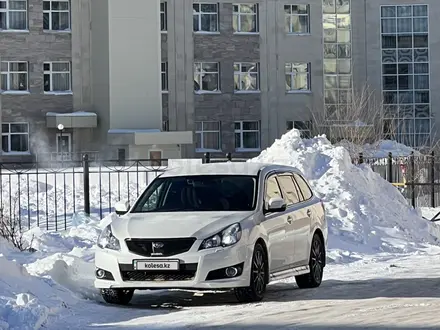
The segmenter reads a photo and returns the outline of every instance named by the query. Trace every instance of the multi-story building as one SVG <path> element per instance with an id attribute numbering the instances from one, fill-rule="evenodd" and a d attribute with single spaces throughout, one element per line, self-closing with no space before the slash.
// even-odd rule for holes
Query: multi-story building
<path id="1" fill-rule="evenodd" d="M 158 0 L 0 0 L 0 28 L 2 160 L 17 160 L 49 153 L 98 151 L 111 157 L 146 158 L 195 157 L 208 151 L 214 154 L 231 152 L 240 158 L 253 156 L 291 128 L 298 128 L 308 135 L 319 117 L 328 123 L 350 105 L 357 92 L 367 85 L 375 99 L 384 101 L 384 116 L 400 123 L 394 132 L 401 141 L 414 146 L 425 145 L 435 140 L 435 124 L 440 112 L 435 111 L 440 96 L 430 92 L 436 88 L 435 72 L 440 69 L 435 58 L 440 36 L 431 26 L 440 8 L 439 0 L 241 0 L 236 3 L 231 0 L 170 0 L 162 2 Z"/>

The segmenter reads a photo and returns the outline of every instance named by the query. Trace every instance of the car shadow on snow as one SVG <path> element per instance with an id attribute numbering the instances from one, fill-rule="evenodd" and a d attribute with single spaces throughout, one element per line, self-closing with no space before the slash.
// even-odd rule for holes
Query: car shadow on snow
<path id="1" fill-rule="evenodd" d="M 268 286 L 266 296 L 262 302 L 283 302 L 317 300 L 357 300 L 377 298 L 440 298 L 440 278 L 402 278 L 388 279 L 375 279 L 355 281 L 350 281 L 328 280 L 324 281 L 319 288 L 313 289 L 300 289 L 293 283 L 277 283 Z M 145 293 L 138 292 L 134 297 L 129 308 L 143 309 L 165 309 L 178 310 L 185 307 L 198 306 L 232 305 L 238 303 L 232 291 L 213 293 L 200 292 L 200 295 L 195 295 L 193 291 L 145 291 Z"/>

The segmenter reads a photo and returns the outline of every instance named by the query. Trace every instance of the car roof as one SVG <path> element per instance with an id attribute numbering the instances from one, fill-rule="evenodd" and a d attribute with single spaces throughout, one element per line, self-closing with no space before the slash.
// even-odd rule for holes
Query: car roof
<path id="1" fill-rule="evenodd" d="M 244 175 L 257 176 L 260 171 L 265 172 L 269 172 L 274 170 L 281 171 L 287 171 L 301 173 L 297 168 L 290 166 L 263 163 L 249 162 L 224 162 L 220 163 L 192 164 L 167 169 L 160 177 L 188 176 L 195 175 Z"/>

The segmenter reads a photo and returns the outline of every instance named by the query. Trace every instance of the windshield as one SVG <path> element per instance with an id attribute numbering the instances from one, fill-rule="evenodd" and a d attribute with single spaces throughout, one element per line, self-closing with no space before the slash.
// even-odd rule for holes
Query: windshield
<path id="1" fill-rule="evenodd" d="M 256 199 L 256 177 L 250 176 L 222 175 L 204 175 L 202 176 L 168 177 L 155 179 L 152 183 L 145 191 L 134 207 L 132 213 L 155 212 L 207 211 L 249 211 L 255 209 Z"/>

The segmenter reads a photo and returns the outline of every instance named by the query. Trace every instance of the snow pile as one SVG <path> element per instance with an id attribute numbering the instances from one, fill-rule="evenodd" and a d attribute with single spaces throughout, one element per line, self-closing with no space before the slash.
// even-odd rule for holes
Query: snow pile
<path id="1" fill-rule="evenodd" d="M 333 146 L 323 135 L 312 139 L 301 139 L 299 131 L 292 129 L 250 162 L 274 163 L 294 166 L 302 171 L 319 197 L 323 199 L 326 208 L 329 227 L 329 257 L 335 261 L 348 261 L 361 258 L 364 254 L 373 254 L 389 252 L 398 253 L 410 252 L 437 243 L 437 239 L 434 235 L 434 226 L 421 218 L 408 204 L 398 190 L 365 165 L 360 167 L 353 165 L 348 151 L 343 147 Z"/>
<path id="2" fill-rule="evenodd" d="M 14 329 L 18 330 L 37 329 L 44 325 L 50 316 L 54 316 L 67 308 L 67 304 L 74 303 L 72 294 L 65 289 L 49 279 L 44 279 L 30 275 L 26 268 L 17 261 L 11 259 L 15 256 L 23 258 L 29 257 L 28 253 L 18 251 L 9 246 L 9 244 L 0 238 L 1 253 L 0 258 L 0 329 Z"/>

